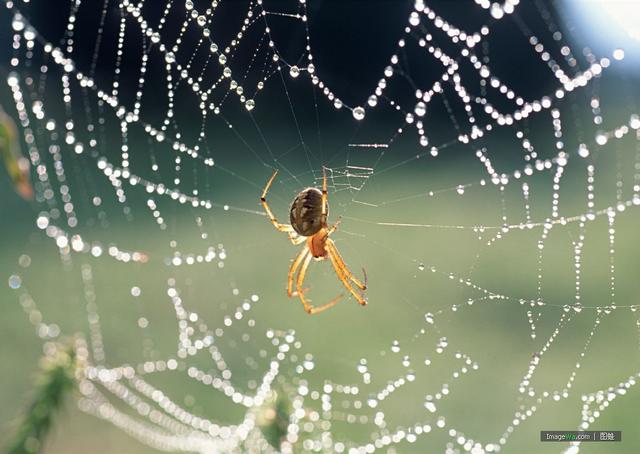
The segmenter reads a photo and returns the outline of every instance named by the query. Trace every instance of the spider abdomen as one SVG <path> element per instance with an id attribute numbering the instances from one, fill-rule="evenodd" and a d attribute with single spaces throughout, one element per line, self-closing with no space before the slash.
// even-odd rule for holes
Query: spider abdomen
<path id="1" fill-rule="evenodd" d="M 322 193 L 319 189 L 310 187 L 303 190 L 293 200 L 290 211 L 290 223 L 295 231 L 302 236 L 311 236 L 318 232 L 322 227 L 326 225 L 326 221 L 328 212 L 328 203 L 327 206 L 327 213 L 322 214 Z"/>

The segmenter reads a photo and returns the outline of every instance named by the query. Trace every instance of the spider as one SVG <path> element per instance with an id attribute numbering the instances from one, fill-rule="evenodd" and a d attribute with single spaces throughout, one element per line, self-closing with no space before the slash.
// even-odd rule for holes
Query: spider
<path id="1" fill-rule="evenodd" d="M 293 261 L 288 273 L 287 296 L 298 296 L 307 313 L 314 314 L 322 312 L 332 307 L 344 296 L 340 295 L 324 305 L 316 307 L 311 305 L 304 295 L 305 291 L 302 287 L 308 267 L 312 258 L 318 261 L 329 259 L 333 266 L 337 276 L 348 291 L 353 295 L 360 305 L 366 305 L 367 301 L 361 292 L 366 291 L 366 272 L 364 283 L 357 279 L 347 268 L 333 241 L 328 237 L 337 229 L 340 219 L 330 228 L 327 223 L 328 209 L 327 180 L 325 169 L 323 166 L 323 176 L 322 191 L 314 187 L 306 188 L 295 197 L 291 205 L 290 214 L 290 224 L 280 224 L 273 214 L 266 200 L 267 193 L 278 173 L 277 169 L 268 181 L 260 198 L 261 203 L 273 226 L 279 231 L 287 233 L 292 244 L 297 245 L 306 242 L 305 246 Z M 294 276 L 299 268 L 296 283 L 296 291 L 293 290 Z M 355 290 L 354 284 L 360 291 Z"/>

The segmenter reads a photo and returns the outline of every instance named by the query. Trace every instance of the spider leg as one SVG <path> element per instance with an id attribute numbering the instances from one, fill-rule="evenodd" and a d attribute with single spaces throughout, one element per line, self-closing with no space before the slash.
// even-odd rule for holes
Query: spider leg
<path id="1" fill-rule="evenodd" d="M 330 247 L 329 240 L 327 241 L 328 247 L 328 253 L 329 257 L 338 277 L 346 288 L 352 294 L 359 304 L 363 306 L 367 304 L 366 299 L 354 289 L 349 280 L 355 280 L 364 287 L 364 285 L 359 282 L 346 267 L 343 262 L 341 263 L 341 258 L 338 259 L 336 246 Z"/>
<path id="2" fill-rule="evenodd" d="M 303 262 L 297 277 L 296 284 L 297 295 L 298 295 L 303 305 L 306 312 L 311 313 L 312 306 L 307 302 L 304 296 L 304 291 L 302 288 L 302 286 L 306 273 L 308 267 L 312 258 L 311 254 L 307 254 L 303 261 Z"/>
<path id="3" fill-rule="evenodd" d="M 306 241 L 307 237 L 299 235 L 294 231 L 293 232 L 289 232 L 289 238 L 293 245 L 298 245 Z"/>
<path id="4" fill-rule="evenodd" d="M 327 198 L 328 200 L 327 189 L 326 169 L 323 165 L 323 175 L 322 196 L 322 215 L 326 217 L 327 211 Z"/>
<path id="5" fill-rule="evenodd" d="M 287 295 L 290 297 L 296 294 L 293 290 L 293 286 L 294 276 L 298 268 L 309 252 L 308 246 L 305 246 L 292 263 L 288 274 L 288 278 Z"/>
<path id="6" fill-rule="evenodd" d="M 278 222 L 270 208 L 266 200 L 266 195 L 277 175 L 278 171 L 276 170 L 270 178 L 267 183 L 264 189 L 260 198 L 260 201 L 266 213 L 274 227 L 279 231 L 287 233 L 291 242 L 295 245 L 302 243 L 304 241 L 304 237 L 300 237 L 295 231 L 291 225 L 286 224 L 282 224 Z"/>
<path id="7" fill-rule="evenodd" d="M 341 216 L 339 216 L 337 220 L 332 227 L 329 228 L 327 232 L 327 236 L 331 235 L 333 233 L 337 230 L 337 228 L 341 221 Z"/>
<path id="8" fill-rule="evenodd" d="M 328 303 L 318 307 L 314 307 L 312 306 L 308 312 L 311 314 L 316 314 L 324 311 L 334 306 L 343 296 L 344 295 L 339 295 Z"/>
<path id="9" fill-rule="evenodd" d="M 359 289 L 363 291 L 367 289 L 366 283 L 367 283 L 366 273 L 363 268 L 364 276 L 364 283 L 357 279 L 348 269 L 345 263 L 337 249 L 335 243 L 331 239 L 327 239 L 327 247 L 330 253 L 335 259 L 339 266 L 344 272 L 346 277 L 354 283 Z"/>
<path id="10" fill-rule="evenodd" d="M 306 312 L 310 314 L 314 314 L 322 312 L 328 309 L 336 304 L 342 297 L 342 294 L 333 299 L 328 303 L 324 305 L 317 307 L 312 306 L 306 299 L 304 295 L 304 290 L 302 286 L 307 270 L 312 258 L 312 254 L 307 253 L 305 257 L 299 272 L 296 283 L 297 293 L 303 305 Z"/>

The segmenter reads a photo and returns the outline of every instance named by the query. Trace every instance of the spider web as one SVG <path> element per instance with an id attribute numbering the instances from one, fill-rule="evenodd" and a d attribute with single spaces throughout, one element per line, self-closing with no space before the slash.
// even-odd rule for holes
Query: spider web
<path id="1" fill-rule="evenodd" d="M 316 54 L 314 13 L 306 2 L 138 2 L 105 0 L 101 7 L 75 0 L 62 12 L 41 17 L 47 2 L 5 2 L 0 17 L 13 31 L 1 45 L 7 50 L 5 108 L 20 124 L 36 191 L 35 236 L 9 282 L 47 351 L 59 337 L 82 331 L 76 347 L 86 364 L 79 379 L 78 409 L 110 423 L 154 449 L 186 452 L 275 452 L 261 428 L 276 395 L 284 395 L 292 407 L 280 449 L 284 452 L 464 452 L 580 452 L 584 444 L 538 445 L 539 429 L 618 429 L 624 419 L 605 419 L 618 400 L 636 392 L 640 332 L 636 298 L 637 207 L 640 203 L 640 123 L 635 86 L 614 69 L 627 63 L 620 48 L 601 55 L 561 30 L 558 11 L 541 2 L 469 3 L 458 16 L 444 3 L 417 2 L 409 6 L 389 55 L 376 55 L 382 65 L 374 85 L 348 91 Z M 292 255 L 255 202 L 273 168 L 281 171 L 269 196 L 275 213 L 286 213 L 287 204 L 300 188 L 321 184 L 323 164 L 327 166 L 332 217 L 342 216 L 336 242 L 353 270 L 367 268 L 369 306 L 364 310 L 347 300 L 322 316 L 307 318 L 299 306 L 283 303 L 287 260 Z M 311 268 L 314 300 L 327 300 L 340 290 L 327 266 Z M 506 70 L 512 59 L 524 68 L 517 78 Z M 119 337 L 135 340 L 132 349 L 117 347 Z M 56 286 L 56 293 L 35 286 L 39 279 Z"/>

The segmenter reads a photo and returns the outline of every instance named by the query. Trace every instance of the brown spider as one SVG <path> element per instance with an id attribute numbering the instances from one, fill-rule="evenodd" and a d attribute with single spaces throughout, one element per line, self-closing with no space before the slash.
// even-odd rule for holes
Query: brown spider
<path id="1" fill-rule="evenodd" d="M 338 296 L 325 305 L 314 307 L 305 299 L 304 292 L 307 290 L 302 288 L 306 272 L 312 258 L 319 261 L 329 258 L 338 277 L 345 287 L 356 299 L 363 306 L 368 303 L 362 294 L 354 289 L 353 284 L 362 291 L 366 291 L 366 272 L 364 283 L 357 279 L 347 268 L 334 243 L 329 237 L 336 229 L 340 219 L 330 228 L 327 223 L 328 209 L 327 182 L 325 170 L 323 167 L 323 178 L 322 191 L 314 187 L 307 188 L 300 192 L 293 200 L 290 211 L 290 225 L 279 223 L 273 214 L 266 201 L 266 195 L 278 172 L 277 169 L 266 184 L 260 200 L 271 222 L 278 231 L 286 232 L 292 244 L 297 245 L 306 241 L 306 245 L 294 260 L 289 270 L 287 292 L 288 296 L 299 296 L 306 312 L 310 314 L 318 313 L 330 308 L 341 299 L 343 295 Z M 300 270 L 296 280 L 296 292 L 293 291 L 294 275 L 300 266 Z"/>

